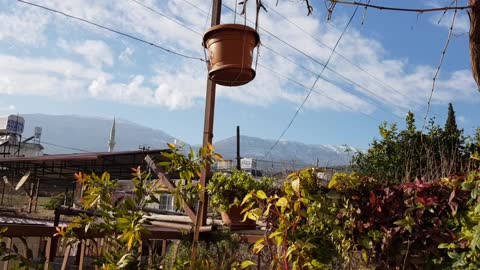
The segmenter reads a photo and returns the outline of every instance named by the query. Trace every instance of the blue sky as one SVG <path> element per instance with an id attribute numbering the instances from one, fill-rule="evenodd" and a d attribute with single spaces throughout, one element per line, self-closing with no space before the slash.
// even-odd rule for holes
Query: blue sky
<path id="1" fill-rule="evenodd" d="M 75 114 L 79 115 L 122 118 L 164 131 L 189 143 L 200 143 L 202 138 L 206 79 L 207 72 L 205 63 L 176 56 L 155 48 L 55 14 L 14 1 L 0 0 L 0 114 L 18 113 Z M 439 24 L 440 13 L 422 15 L 368 9 L 362 26 L 363 8 L 358 12 L 346 33 L 322 78 L 284 138 L 311 144 L 344 144 L 364 148 L 377 134 L 377 128 L 381 121 L 402 122 L 408 109 L 416 113 L 418 126 L 422 124 L 433 75 L 440 59 L 453 13 L 449 11 Z M 283 58 L 261 46 L 256 80 L 242 87 L 218 87 L 216 103 L 214 141 L 235 135 L 235 126 L 240 125 L 244 135 L 276 139 L 287 125 L 308 91 L 262 67 L 264 66 L 310 87 L 321 66 L 260 29 L 261 42 L 292 61 Z M 182 53 L 204 58 L 201 36 L 129 0 L 30 0 L 38 3 L 136 36 Z M 275 8 L 275 0 L 264 0 L 270 8 L 269 13 L 261 12 L 260 26 L 320 62 L 325 62 L 331 51 L 317 41 L 332 48 L 355 7 L 336 5 L 331 22 L 325 22 L 326 11 L 322 1 L 317 1 L 313 15 L 306 17 L 306 6 L 300 1 L 281 0 Z M 468 19 L 464 10 L 458 14 L 454 32 L 432 101 L 431 115 L 443 126 L 448 102 L 454 103 L 459 123 L 469 135 L 478 124 L 475 116 L 479 113 L 480 95 L 471 76 L 468 48 Z M 137 0 L 201 33 L 205 32 L 210 1 L 188 0 L 199 8 L 194 8 L 184 0 Z M 442 0 L 420 1 L 377 1 L 371 3 L 419 8 L 450 5 L 451 1 Z M 224 7 L 222 23 L 233 23 L 233 13 Z M 249 2 L 248 18 L 254 20 L 253 1 Z M 224 4 L 233 8 L 235 0 L 224 0 Z M 294 22 L 296 26 L 282 18 L 278 13 Z M 467 5 L 465 0 L 458 5 Z"/>

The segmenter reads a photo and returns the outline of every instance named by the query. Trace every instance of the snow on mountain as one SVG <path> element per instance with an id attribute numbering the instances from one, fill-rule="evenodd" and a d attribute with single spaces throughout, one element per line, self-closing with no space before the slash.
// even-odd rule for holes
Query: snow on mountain
<path id="1" fill-rule="evenodd" d="M 350 149 L 346 146 L 315 145 L 300 143 L 302 142 L 288 141 L 283 140 L 279 142 L 267 156 L 267 153 L 275 142 L 274 140 L 263 139 L 254 137 L 245 136 L 241 136 L 240 143 L 241 157 L 252 158 L 269 161 L 294 161 L 305 164 L 316 164 L 318 159 L 319 165 L 324 166 L 346 165 L 350 162 L 353 152 L 349 153 L 345 150 Z M 217 152 L 223 155 L 225 159 L 234 159 L 236 155 L 236 137 L 231 137 L 226 139 L 215 142 L 214 146 Z"/>
<path id="2" fill-rule="evenodd" d="M 44 153 L 51 154 L 55 154 L 79 152 L 78 150 L 82 150 L 94 152 L 105 152 L 108 148 L 108 141 L 112 125 L 113 119 L 67 115 L 26 114 L 22 115 L 25 119 L 24 138 L 33 135 L 34 127 L 39 126 L 43 127 L 43 132 L 41 140 L 42 144 L 45 148 Z M 115 151 L 138 150 L 139 146 L 145 146 L 153 149 L 158 148 L 162 149 L 166 148 L 166 142 L 173 143 L 176 138 L 160 130 L 146 127 L 140 125 L 123 119 L 116 119 L 116 139 Z"/>
<path id="3" fill-rule="evenodd" d="M 68 115 L 24 114 L 25 122 L 24 138 L 33 135 L 34 127 L 39 126 L 43 127 L 42 144 L 45 148 L 44 153 L 49 154 L 71 153 L 84 151 L 99 152 L 107 151 L 107 146 L 113 119 Z M 272 161 L 295 162 L 297 166 L 317 164 L 317 158 L 319 165 L 326 166 L 347 165 L 351 159 L 352 152 L 347 153 L 348 146 L 322 145 L 312 145 L 299 142 L 283 140 L 279 142 L 269 155 L 265 155 L 276 141 L 247 136 L 241 136 L 241 157 L 254 158 L 261 160 Z M 171 143 L 175 141 L 174 137 L 161 130 L 149 128 L 123 119 L 116 119 L 116 140 L 115 151 L 138 150 L 139 146 L 146 146 L 152 149 L 166 149 L 166 143 Z M 214 142 L 214 146 L 217 152 L 223 155 L 225 159 L 234 159 L 236 155 L 236 137 L 231 137 L 226 139 Z"/>

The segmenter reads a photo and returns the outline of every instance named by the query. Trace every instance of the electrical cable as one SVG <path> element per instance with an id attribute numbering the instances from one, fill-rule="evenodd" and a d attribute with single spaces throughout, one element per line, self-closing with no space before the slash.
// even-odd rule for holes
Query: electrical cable
<path id="1" fill-rule="evenodd" d="M 328 65 L 333 55 L 335 50 L 339 44 L 348 28 L 353 20 L 358 10 L 358 6 L 357 6 L 354 11 L 343 31 L 335 44 L 335 45 L 324 66 L 311 87 L 310 90 L 301 104 L 294 114 L 291 120 L 287 126 L 283 131 L 279 137 L 269 150 L 264 156 L 267 157 L 283 137 L 285 133 L 286 133 L 293 123 L 298 115 L 300 111 L 308 99 L 312 92 L 316 84 L 320 78 L 324 71 Z"/>
<path id="2" fill-rule="evenodd" d="M 384 100 L 384 98 L 378 95 L 374 92 L 366 87 L 365 87 L 343 75 L 337 72 L 331 68 L 329 66 L 325 68 L 343 79 L 351 84 L 363 89 L 367 92 L 376 97 L 380 100 Z M 316 76 L 318 75 L 318 74 L 311 70 L 303 66 L 297 62 L 287 57 L 265 45 L 262 45 L 263 47 L 288 61 L 306 71 Z M 401 117 L 397 115 L 392 112 L 382 108 L 382 107 L 378 106 L 379 109 L 396 117 L 402 119 Z M 321 78 L 326 81 L 334 85 L 336 85 L 336 83 L 322 76 Z"/>
<path id="3" fill-rule="evenodd" d="M 53 143 L 42 141 L 41 140 L 41 144 L 44 144 L 53 146 L 66 149 L 78 151 L 88 153 L 95 153 L 91 151 L 90 151 L 77 148 L 65 146 Z"/>
<path id="4" fill-rule="evenodd" d="M 356 67 L 361 71 L 365 73 L 377 81 L 384 86 L 388 88 L 409 100 L 419 105 L 424 104 L 416 100 L 413 100 L 405 94 L 396 89 L 379 79 L 366 70 L 361 67 L 357 64 L 343 55 L 335 51 L 334 50 L 334 54 L 338 55 L 349 63 Z M 301 50 L 287 42 L 282 39 L 276 35 L 262 27 L 258 27 L 262 30 L 271 36 L 292 49 L 314 62 L 324 67 L 325 64 Z M 366 91 L 372 95 L 376 96 L 380 100 L 384 100 L 383 98 L 374 93 L 375 92 L 367 88 L 341 74 L 332 68 L 327 67 L 327 69 L 350 83 Z M 296 24 L 292 22 L 287 18 L 279 13 L 275 11 L 273 11 L 283 18 L 290 22 L 295 26 L 301 29 L 305 33 L 325 47 L 331 51 L 332 51 L 332 48 L 328 46 L 301 28 Z M 221 4 L 226 8 L 232 12 L 236 12 L 232 8 L 225 4 Z M 401 117 L 392 112 L 386 111 L 398 118 L 402 118 Z M 269 47 L 262 43 L 262 46 L 268 49 L 274 51 Z M 276 52 L 274 52 L 280 55 L 284 58 L 286 57 Z M 250 20 L 247 20 L 251 23 L 254 23 Z"/>
<path id="5" fill-rule="evenodd" d="M 358 69 L 377 81 L 378 82 L 384 86 L 403 96 L 404 97 L 409 98 L 411 97 L 409 97 L 393 87 L 372 74 L 366 70 L 356 63 L 349 59 L 345 56 L 339 52 L 335 52 L 335 54 L 339 56 L 347 62 Z M 282 18 L 302 32 L 307 35 L 318 43 L 331 51 L 333 49 L 332 48 L 302 28 L 297 24 L 289 19 L 285 16 L 277 11 L 266 4 L 264 3 L 265 6 L 271 10 L 276 14 Z"/>
<path id="6" fill-rule="evenodd" d="M 157 10 L 156 9 L 141 2 L 136 0 L 129 0 L 161 16 L 166 19 L 171 21 L 192 32 L 200 36 L 203 34 L 195 30 L 176 20 L 171 18 Z"/>
<path id="7" fill-rule="evenodd" d="M 156 44 L 142 39 L 120 31 L 110 28 L 88 20 L 68 14 L 58 10 L 23 0 L 16 0 L 16 1 L 32 6 L 36 7 L 58 14 L 65 16 L 69 18 L 77 20 L 103 29 L 129 38 L 155 47 L 169 53 L 189 59 L 205 62 L 203 58 L 192 56 L 186 55 Z"/>
<path id="8" fill-rule="evenodd" d="M 311 89 L 307 86 L 306 86 L 298 81 L 278 72 L 273 69 L 259 63 L 258 65 L 263 68 L 278 76 L 283 78 L 309 91 Z M 349 109 L 350 110 L 354 112 L 356 111 L 354 108 L 331 97 L 325 94 L 314 89 L 313 92 L 322 96 L 328 99 L 337 104 Z M 382 122 L 381 120 L 361 111 L 357 111 L 360 113 L 376 122 Z M 331 83 L 330 81 L 326 80 L 327 82 Z"/>

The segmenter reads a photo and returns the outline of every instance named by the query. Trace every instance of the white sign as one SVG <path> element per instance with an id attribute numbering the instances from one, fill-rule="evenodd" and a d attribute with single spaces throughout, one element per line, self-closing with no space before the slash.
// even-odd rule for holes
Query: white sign
<path id="1" fill-rule="evenodd" d="M 254 162 L 252 158 L 242 158 L 241 161 L 241 169 L 252 169 L 254 165 Z"/>

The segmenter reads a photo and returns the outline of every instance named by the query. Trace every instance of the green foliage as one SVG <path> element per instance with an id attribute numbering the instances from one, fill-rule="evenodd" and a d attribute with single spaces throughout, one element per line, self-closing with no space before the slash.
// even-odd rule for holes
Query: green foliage
<path id="1" fill-rule="evenodd" d="M 151 176 L 138 168 L 133 170 L 133 177 L 132 182 L 134 186 L 131 196 L 128 196 L 119 201 L 114 201 L 113 191 L 117 186 L 117 181 L 110 178 L 110 175 L 106 172 L 99 176 L 95 174 L 87 175 L 81 174 L 77 174 L 77 180 L 84 185 L 84 192 L 85 196 L 82 199 L 84 209 L 92 211 L 92 215 L 83 214 L 74 218 L 73 223 L 65 228 L 58 228 L 58 234 L 63 236 L 63 240 L 67 243 L 72 244 L 79 240 L 77 234 L 83 230 L 86 232 L 97 232 L 105 235 L 105 243 L 113 252 L 107 252 L 104 257 L 97 262 L 101 267 L 101 269 L 137 269 L 141 264 L 141 252 L 138 250 L 142 243 L 142 235 L 147 233 L 146 227 L 148 214 L 142 210 L 149 203 L 156 202 L 155 194 L 159 186 L 159 181 L 147 181 Z"/>
<path id="2" fill-rule="evenodd" d="M 167 144 L 171 152 L 165 152 L 161 155 L 169 160 L 168 161 L 160 162 L 158 165 L 163 168 L 166 175 L 178 174 L 178 175 L 182 181 L 177 182 L 177 188 L 173 193 L 175 199 L 175 203 L 178 209 L 181 209 L 184 203 L 188 205 L 193 205 L 197 200 L 201 199 L 200 196 L 203 187 L 193 181 L 201 177 L 205 167 L 213 163 L 217 159 L 222 159 L 222 156 L 214 151 L 214 148 L 210 145 L 200 148 L 197 155 L 194 154 L 192 147 L 187 155 L 183 155 L 183 146 L 178 146 L 174 144 Z"/>
<path id="3" fill-rule="evenodd" d="M 243 241 L 240 236 L 232 233 L 219 231 L 211 234 L 208 241 L 200 241 L 198 249 L 200 260 L 194 263 L 194 269 L 203 270 L 229 270 L 254 269 L 255 264 L 251 260 L 252 255 L 249 249 L 249 245 Z M 182 240 L 175 243 L 170 246 L 165 261 L 166 269 L 179 270 L 184 270 L 191 269 L 191 263 L 190 259 L 192 242 L 189 240 Z"/>
<path id="4" fill-rule="evenodd" d="M 315 186 L 315 169 L 305 169 L 291 175 L 280 193 L 268 196 L 258 190 L 252 191 L 246 195 L 242 203 L 245 217 L 253 219 L 263 218 L 267 223 L 268 234 L 254 245 L 254 252 L 267 250 L 272 254 L 272 269 L 358 269 L 364 267 L 370 267 L 381 269 L 480 269 L 480 172 L 474 171 L 467 177 L 444 178 L 435 182 L 416 181 L 402 184 L 387 184 L 379 183 L 371 178 L 361 177 L 354 173 L 335 175 L 327 187 Z"/>
<path id="5" fill-rule="evenodd" d="M 51 196 L 47 202 L 43 205 L 45 209 L 52 210 L 54 210 L 60 207 L 64 204 L 65 200 L 65 194 L 56 194 L 58 195 Z M 66 201 L 66 205 L 72 205 L 73 199 L 73 193 L 68 191 Z"/>
<path id="6" fill-rule="evenodd" d="M 455 236 L 454 241 L 447 243 L 443 243 L 438 246 L 441 249 L 447 249 L 449 258 L 452 260 L 452 269 L 480 269 L 480 172 L 472 172 L 466 180 L 462 183 L 460 187 L 463 192 L 469 193 L 468 200 L 464 211 L 459 211 L 459 214 L 451 222 Z"/>
<path id="7" fill-rule="evenodd" d="M 242 203 L 245 207 L 244 212 L 246 218 L 254 219 L 263 218 L 267 224 L 267 228 L 271 233 L 256 242 L 253 251 L 258 252 L 267 249 L 273 259 L 271 263 L 271 269 L 332 269 L 340 264 L 347 265 L 350 261 L 352 245 L 352 241 L 345 236 L 346 232 L 350 230 L 353 225 L 348 218 L 340 220 L 336 217 L 353 210 L 348 205 L 348 201 L 338 196 L 337 192 L 330 192 L 319 184 L 316 174 L 317 170 L 313 168 L 308 168 L 298 172 L 291 174 L 279 194 L 267 196 L 257 190 L 253 190 L 246 195 Z"/>
<path id="8" fill-rule="evenodd" d="M 23 246 L 22 248 L 23 250 L 20 255 L 19 248 L 15 245 L 11 248 L 7 246 L 7 244 L 3 238 L 4 233 L 7 231 L 7 227 L 0 227 L 0 261 L 3 262 L 8 261 L 12 264 L 9 265 L 15 269 L 27 270 L 32 269 L 43 269 L 43 265 L 38 263 L 33 260 L 33 254 L 32 250 L 28 247 L 28 243 L 23 237 L 18 237 L 15 239 L 19 239 Z"/>
<path id="9" fill-rule="evenodd" d="M 264 177 L 259 180 L 254 179 L 254 177 L 246 172 L 235 170 L 231 175 L 224 173 L 215 173 L 208 183 L 207 188 L 210 197 L 210 206 L 221 211 L 225 211 L 234 206 L 240 206 L 240 202 L 246 194 L 252 190 L 269 190 L 275 180 L 274 178 Z"/>
<path id="10" fill-rule="evenodd" d="M 148 265 L 158 261 L 150 254 L 141 254 L 142 236 L 148 233 L 147 229 L 149 213 L 144 210 L 149 203 L 158 203 L 157 195 L 161 192 L 159 188 L 163 185 L 160 179 L 151 181 L 150 174 L 143 171 L 138 167 L 132 171 L 132 180 L 133 188 L 130 195 L 120 199 L 114 197 L 114 193 L 118 185 L 117 180 L 111 178 L 109 173 L 105 172 L 101 176 L 94 174 L 86 175 L 82 173 L 76 174 L 77 181 L 83 185 L 84 193 L 82 200 L 85 213 L 74 218 L 72 224 L 66 227 L 57 228 L 58 233 L 67 244 L 72 244 L 79 241 L 79 234 L 91 232 L 105 235 L 105 245 L 109 247 L 104 257 L 98 259 L 97 264 L 103 269 L 158 269 L 157 265 Z M 183 155 L 181 149 L 169 143 L 170 152 L 162 154 L 170 161 L 157 164 L 165 169 L 165 174 L 176 174 L 184 179 L 179 188 L 174 194 L 178 202 L 185 203 L 190 203 L 195 199 L 200 198 L 199 193 L 203 187 L 194 183 L 195 178 L 202 176 L 203 168 L 221 156 L 215 153 L 211 146 L 200 149 L 199 156 L 195 157 L 192 150 L 188 155 Z M 147 262 L 142 261 L 142 256 L 149 256 Z"/>
<path id="11" fill-rule="evenodd" d="M 478 166 L 477 162 L 472 162 L 471 156 L 478 151 L 478 138 L 470 138 L 467 142 L 463 135 L 463 130 L 458 130 L 453 109 L 450 103 L 448 117 L 444 129 L 437 125 L 432 118 L 426 128 L 426 133 L 416 129 L 414 114 L 410 112 L 407 115 L 405 129 L 399 131 L 395 123 L 389 126 L 385 122 L 379 127 L 380 139 L 374 139 L 366 153 L 360 152 L 355 155 L 352 161 L 354 170 L 363 175 L 369 176 L 380 182 L 387 183 L 409 182 L 415 179 L 438 179 L 445 177 L 464 174 Z"/>

